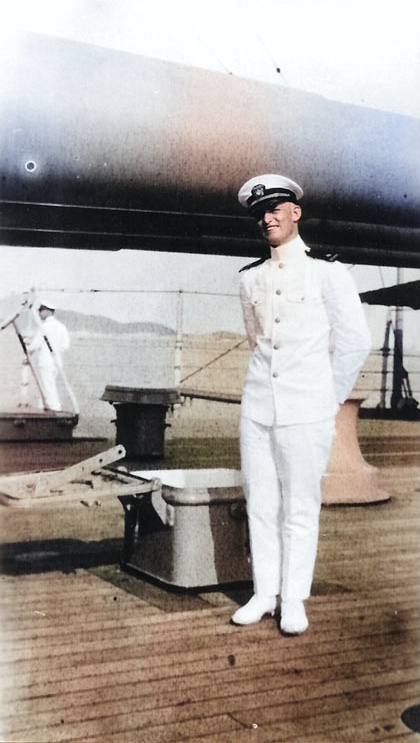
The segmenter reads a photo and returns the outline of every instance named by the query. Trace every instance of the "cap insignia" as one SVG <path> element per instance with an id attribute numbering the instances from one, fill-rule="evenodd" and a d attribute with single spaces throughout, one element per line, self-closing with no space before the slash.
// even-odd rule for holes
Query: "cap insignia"
<path id="1" fill-rule="evenodd" d="M 258 184 L 253 187 L 251 192 L 254 197 L 256 198 L 260 198 L 264 196 L 266 191 L 266 187 L 262 184 Z"/>

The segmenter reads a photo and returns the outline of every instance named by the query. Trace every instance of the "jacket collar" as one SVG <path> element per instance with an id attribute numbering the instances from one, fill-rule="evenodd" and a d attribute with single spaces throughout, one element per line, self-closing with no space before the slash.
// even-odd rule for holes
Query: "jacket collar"
<path id="1" fill-rule="evenodd" d="M 308 249 L 307 247 L 299 235 L 292 240 L 276 248 L 270 248 L 271 254 L 271 262 L 275 264 L 281 263 L 285 265 L 301 261 L 306 255 Z"/>

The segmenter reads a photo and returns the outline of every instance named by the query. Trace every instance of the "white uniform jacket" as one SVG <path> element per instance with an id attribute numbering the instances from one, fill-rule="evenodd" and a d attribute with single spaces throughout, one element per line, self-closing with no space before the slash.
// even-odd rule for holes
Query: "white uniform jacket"
<path id="1" fill-rule="evenodd" d="M 62 367 L 62 353 L 68 349 L 70 345 L 70 338 L 66 326 L 51 315 L 42 322 L 42 327 L 39 327 L 32 340 L 28 345 L 28 352 L 35 355 L 35 362 L 38 367 L 47 368 L 51 368 Z M 50 351 L 44 337 L 47 338 L 53 352 Z"/>
<path id="2" fill-rule="evenodd" d="M 245 327 L 252 352 L 242 398 L 242 415 L 267 426 L 317 422 L 335 415 L 338 405 L 348 398 L 370 349 L 370 335 L 365 316 L 354 282 L 344 265 L 311 258 L 305 253 L 308 249 L 299 236 L 282 247 L 279 261 L 274 250 L 271 258 L 241 274 L 240 295 Z"/>

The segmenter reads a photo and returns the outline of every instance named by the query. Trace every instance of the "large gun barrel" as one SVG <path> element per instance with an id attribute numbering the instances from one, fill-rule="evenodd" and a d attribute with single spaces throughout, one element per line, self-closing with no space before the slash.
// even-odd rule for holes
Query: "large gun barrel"
<path id="1" fill-rule="evenodd" d="M 420 128 L 418 119 L 337 102 L 297 90 L 52 37 L 31 34 L 22 35 L 2 67 L 1 236 L 3 244 L 108 249 L 131 248 L 252 256 L 261 253 L 261 242 L 254 225 L 237 202 L 237 190 L 246 179 L 263 172 L 282 172 L 304 186 L 302 236 L 320 253 L 334 253 L 347 262 L 420 266 L 420 180 L 417 173 L 420 156 Z"/>

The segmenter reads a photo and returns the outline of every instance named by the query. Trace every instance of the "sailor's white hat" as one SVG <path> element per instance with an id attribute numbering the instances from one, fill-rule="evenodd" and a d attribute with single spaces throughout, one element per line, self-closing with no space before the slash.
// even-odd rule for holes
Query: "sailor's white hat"
<path id="1" fill-rule="evenodd" d="M 241 187 L 238 193 L 238 199 L 241 204 L 252 212 L 256 211 L 256 207 L 268 200 L 275 199 L 298 203 L 299 199 L 303 196 L 303 189 L 295 182 L 287 177 L 276 174 L 264 174 L 250 179 Z"/>
<path id="2" fill-rule="evenodd" d="M 39 300 L 38 309 L 44 308 L 50 310 L 55 311 L 56 309 L 55 305 L 45 298 L 41 299 L 43 300 Z"/>

